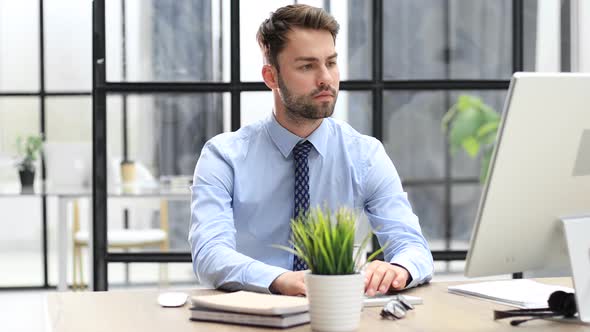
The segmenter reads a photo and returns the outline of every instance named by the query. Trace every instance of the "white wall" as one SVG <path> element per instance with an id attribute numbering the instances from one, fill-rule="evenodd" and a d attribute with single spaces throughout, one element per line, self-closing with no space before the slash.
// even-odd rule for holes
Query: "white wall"
<path id="1" fill-rule="evenodd" d="M 560 36 L 560 12 L 561 0 L 544 0 L 538 2 L 537 21 L 537 33 L 535 57 L 535 71 L 544 72 L 559 72 L 561 67 Z"/>
<path id="2" fill-rule="evenodd" d="M 573 46 L 572 55 L 572 69 L 575 71 L 586 72 L 590 72 L 590 2 L 583 0 L 572 0 L 572 42 Z"/>
<path id="3" fill-rule="evenodd" d="M 537 29 L 536 60 L 535 67 L 536 71 L 554 72 L 560 70 L 561 60 L 561 55 L 560 48 L 561 40 L 560 35 L 561 1 L 557 0 L 545 0 L 538 2 L 537 23 Z M 583 0 L 571 0 L 571 12 L 570 16 L 571 22 L 571 63 L 573 72 L 590 72 L 590 2 Z"/>
<path id="4" fill-rule="evenodd" d="M 151 16 L 150 7 L 151 3 L 139 0 L 126 0 L 126 58 L 127 72 L 126 81 L 143 81 L 151 79 L 152 74 L 151 56 L 145 56 L 151 54 Z M 156 142 L 154 130 L 154 109 L 152 99 L 149 95 L 141 96 L 133 95 L 128 97 L 128 153 L 135 160 L 143 162 L 154 172 L 155 166 L 155 152 L 153 148 Z M 106 27 L 106 50 L 107 66 L 106 71 L 107 81 L 119 82 L 123 80 L 121 21 L 121 1 L 106 1 L 105 5 Z M 121 111 L 122 100 L 120 96 L 110 96 L 107 117 L 108 143 L 109 155 L 118 158 L 122 158 L 122 115 Z"/>
<path id="5" fill-rule="evenodd" d="M 581 59 L 580 64 L 580 71 L 590 72 L 590 3 L 587 1 L 580 1 L 580 18 L 579 22 L 580 30 L 579 40 L 580 52 L 579 58 Z"/>

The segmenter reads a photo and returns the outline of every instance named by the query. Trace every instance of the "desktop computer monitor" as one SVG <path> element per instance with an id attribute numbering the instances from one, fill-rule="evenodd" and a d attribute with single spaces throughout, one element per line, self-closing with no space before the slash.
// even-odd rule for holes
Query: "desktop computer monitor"
<path id="1" fill-rule="evenodd" d="M 487 179 L 481 197 L 466 263 L 465 275 L 469 277 L 487 276 L 543 269 L 560 269 L 571 275 L 570 250 L 575 249 L 578 274 L 573 276 L 577 294 L 584 286 L 583 294 L 587 311 L 590 301 L 590 205 L 590 74 L 542 73 L 514 73 L 505 104 Z M 578 237 L 577 248 L 573 248 L 568 237 L 566 242 L 563 222 L 564 218 L 577 218 L 588 232 Z M 580 286 L 576 280 L 580 275 L 586 278 Z"/>

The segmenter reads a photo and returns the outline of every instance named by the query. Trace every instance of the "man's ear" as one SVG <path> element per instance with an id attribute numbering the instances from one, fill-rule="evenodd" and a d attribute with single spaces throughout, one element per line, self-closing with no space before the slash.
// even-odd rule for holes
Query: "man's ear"
<path id="1" fill-rule="evenodd" d="M 262 76 L 265 83 L 267 87 L 268 87 L 272 90 L 278 88 L 278 73 L 275 67 L 269 64 L 265 64 L 262 68 Z"/>

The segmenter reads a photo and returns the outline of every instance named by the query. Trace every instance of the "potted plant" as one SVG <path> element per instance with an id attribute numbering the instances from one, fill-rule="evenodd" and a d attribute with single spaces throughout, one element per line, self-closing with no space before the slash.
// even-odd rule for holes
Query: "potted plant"
<path id="1" fill-rule="evenodd" d="M 458 149 L 463 148 L 471 158 L 476 158 L 481 151 L 482 156 L 480 174 L 480 182 L 484 183 L 486 179 L 500 121 L 500 115 L 489 106 L 484 103 L 480 98 L 467 95 L 461 95 L 453 106 L 448 111 L 442 119 L 442 129 L 448 136 L 450 145 L 451 153 L 455 153 Z"/>
<path id="2" fill-rule="evenodd" d="M 20 161 L 17 162 L 17 166 L 22 187 L 32 187 L 34 183 L 35 173 L 35 166 L 34 162 L 36 161 L 41 150 L 43 141 L 41 135 L 32 135 L 23 139 L 22 137 L 18 137 L 16 143 Z"/>
<path id="3" fill-rule="evenodd" d="M 324 210 L 316 208 L 292 221 L 291 226 L 292 232 L 291 247 L 277 246 L 299 256 L 307 265 L 311 271 L 305 275 L 305 282 L 310 306 L 311 328 L 316 331 L 353 331 L 359 328 L 364 288 L 364 276 L 360 271 L 359 261 L 370 238 L 370 233 L 364 238 L 355 256 L 353 258 L 357 217 L 351 210 L 344 208 L 339 209 L 333 216 L 328 207 Z M 367 261 L 371 260 L 381 252 L 381 248 L 368 257 Z"/>

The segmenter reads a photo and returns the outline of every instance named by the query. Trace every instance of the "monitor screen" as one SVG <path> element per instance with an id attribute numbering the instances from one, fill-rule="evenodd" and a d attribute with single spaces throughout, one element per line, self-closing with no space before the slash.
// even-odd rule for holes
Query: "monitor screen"
<path id="1" fill-rule="evenodd" d="M 512 79 L 505 104 L 487 179 L 481 197 L 472 236 L 466 264 L 465 275 L 469 277 L 486 276 L 546 269 L 559 270 L 569 273 L 569 258 L 560 217 L 590 216 L 590 74 L 554 73 L 515 73 Z"/>

